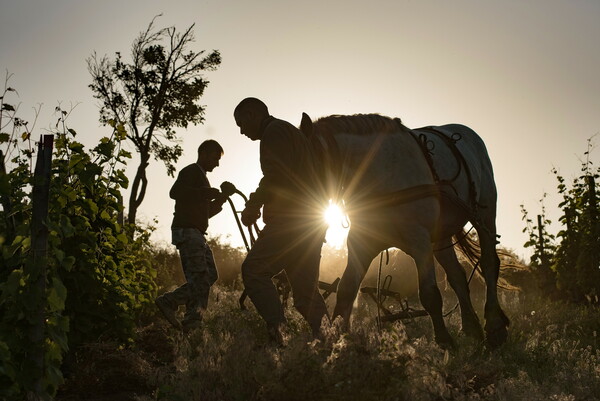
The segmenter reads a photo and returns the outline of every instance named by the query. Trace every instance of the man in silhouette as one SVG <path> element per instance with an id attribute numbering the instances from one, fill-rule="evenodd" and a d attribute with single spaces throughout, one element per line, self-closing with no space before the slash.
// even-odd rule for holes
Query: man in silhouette
<path id="1" fill-rule="evenodd" d="M 320 254 L 326 230 L 319 199 L 310 143 L 303 133 L 289 123 L 271 116 L 266 105 L 257 98 L 246 98 L 235 108 L 234 117 L 241 133 L 251 139 L 260 141 L 260 160 L 263 176 L 256 191 L 251 194 L 241 217 L 243 225 L 250 226 L 261 216 L 259 209 L 263 208 L 263 220 L 265 225 L 242 265 L 242 277 L 247 293 L 266 323 L 270 340 L 283 344 L 281 329 L 286 320 L 281 302 L 271 278 L 284 268 L 290 281 L 295 307 L 309 323 L 314 336 L 319 336 L 322 318 L 327 315 L 327 309 L 318 288 Z"/>
<path id="2" fill-rule="evenodd" d="M 155 303 L 165 317 L 174 327 L 188 331 L 200 326 L 202 319 L 202 313 L 207 307 L 210 288 L 218 278 L 217 270 L 212 252 L 205 238 L 209 218 L 220 212 L 227 197 L 234 193 L 235 187 L 226 181 L 221 186 L 223 193 L 211 187 L 206 175 L 219 165 L 219 161 L 224 152 L 220 144 L 213 140 L 206 140 L 199 146 L 197 161 L 182 169 L 170 191 L 170 197 L 175 200 L 175 210 L 172 225 L 172 243 L 178 248 L 186 283 L 176 289 L 157 298 Z M 186 310 L 182 323 L 176 316 L 178 305 L 186 304 Z"/>

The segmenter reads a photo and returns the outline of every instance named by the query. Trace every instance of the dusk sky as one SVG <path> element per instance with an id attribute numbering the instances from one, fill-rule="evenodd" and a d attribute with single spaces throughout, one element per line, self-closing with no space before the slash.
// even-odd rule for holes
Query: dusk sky
<path id="1" fill-rule="evenodd" d="M 458 122 L 470 126 L 484 139 L 493 163 L 499 195 L 498 228 L 502 245 L 527 256 L 519 205 L 523 203 L 533 216 L 538 213 L 543 192 L 551 194 L 545 203 L 557 230 L 556 181 L 550 170 L 555 165 L 568 180 L 578 175 L 588 139 L 600 132 L 600 0 L 557 1 L 553 0 L 455 1 L 404 0 L 336 1 L 229 1 L 150 1 L 0 0 L 0 69 L 14 74 L 9 84 L 18 90 L 21 118 L 32 120 L 32 107 L 43 102 L 36 135 L 55 122 L 54 107 L 60 102 L 65 109 L 77 104 L 68 124 L 79 133 L 78 139 L 89 147 L 111 131 L 98 123 L 98 102 L 93 98 L 85 59 L 95 52 L 112 56 L 119 50 L 127 59 L 132 41 L 157 13 L 164 15 L 156 20 L 157 27 L 175 26 L 182 31 L 195 22 L 195 50 L 220 50 L 223 60 L 219 70 L 205 74 L 210 83 L 200 102 L 206 106 L 205 124 L 179 131 L 185 152 L 177 164 L 178 170 L 195 161 L 197 145 L 209 138 L 218 140 L 226 150 L 220 166 L 208 176 L 215 187 L 227 179 L 247 194 L 255 188 L 260 178 L 258 144 L 240 135 L 232 116 L 235 105 L 250 95 L 264 100 L 273 115 L 299 125 L 302 111 L 314 118 L 332 114 L 376 113 L 401 118 L 409 128 Z M 149 174 L 149 189 L 139 217 L 159 219 L 156 241 L 169 241 L 173 204 L 167 192 L 174 181 L 159 162 L 152 163 Z M 235 245 L 243 244 L 230 210 L 226 209 L 211 221 L 210 234 L 228 236 Z M 590 154 L 596 165 L 600 162 L 600 148 Z M 600 134 L 592 141 L 600 145 Z"/>

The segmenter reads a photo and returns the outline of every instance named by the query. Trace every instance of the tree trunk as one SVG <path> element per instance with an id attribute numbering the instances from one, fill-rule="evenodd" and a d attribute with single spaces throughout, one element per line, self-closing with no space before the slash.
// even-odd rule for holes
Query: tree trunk
<path id="1" fill-rule="evenodd" d="M 144 199 L 147 187 L 147 183 L 146 170 L 149 164 L 149 153 L 141 155 L 141 160 L 134 178 L 131 191 L 129 202 L 128 219 L 128 223 L 135 224 L 137 215 L 137 210 L 143 201 Z"/>

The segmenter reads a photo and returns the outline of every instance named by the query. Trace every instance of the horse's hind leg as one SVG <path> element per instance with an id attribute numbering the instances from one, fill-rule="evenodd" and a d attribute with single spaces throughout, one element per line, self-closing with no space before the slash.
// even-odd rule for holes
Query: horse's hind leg
<path id="1" fill-rule="evenodd" d="M 482 341 L 484 337 L 482 328 L 479 320 L 471 302 L 469 288 L 465 272 L 458 260 L 450 238 L 439 242 L 434 245 L 437 250 L 434 251 L 435 257 L 445 271 L 449 282 L 457 297 L 460 305 L 461 315 L 462 331 L 467 335 L 477 340 Z"/>
<path id="2" fill-rule="evenodd" d="M 494 348 L 502 344 L 506 341 L 508 334 L 507 327 L 509 324 L 509 320 L 501 308 L 499 303 L 497 291 L 497 283 L 499 275 L 500 261 L 496 251 L 496 231 L 493 219 L 484 219 L 482 225 L 476 226 L 480 242 L 481 250 L 481 265 L 483 274 L 486 284 L 485 325 L 486 339 L 489 346 Z"/>
<path id="3" fill-rule="evenodd" d="M 449 348 L 454 347 L 454 342 L 447 329 L 443 318 L 441 294 L 437 286 L 433 256 L 433 250 L 429 235 L 416 231 L 411 231 L 412 240 L 410 245 L 406 248 L 406 252 L 413 257 L 418 270 L 419 296 L 422 305 L 431 317 L 434 330 L 436 343 L 445 348 Z"/>

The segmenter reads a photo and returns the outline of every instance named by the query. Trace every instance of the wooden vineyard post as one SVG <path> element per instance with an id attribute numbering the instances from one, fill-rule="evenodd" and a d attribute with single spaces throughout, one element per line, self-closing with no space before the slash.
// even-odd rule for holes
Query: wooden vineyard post
<path id="1" fill-rule="evenodd" d="M 544 243 L 543 224 L 542 217 L 541 215 L 537 215 L 538 231 L 538 252 L 540 256 L 540 260 L 542 268 L 546 269 L 547 265 L 547 260 L 545 252 Z"/>
<path id="2" fill-rule="evenodd" d="M 588 190 L 589 198 L 589 202 L 590 218 L 592 225 L 595 225 L 597 220 L 598 216 L 597 217 L 598 208 L 596 200 L 596 196 L 595 181 L 594 176 L 588 175 L 586 179 L 589 189 Z"/>
<path id="3" fill-rule="evenodd" d="M 51 166 L 53 143 L 53 135 L 42 135 L 40 139 L 34 175 L 32 194 L 31 248 L 31 263 L 28 264 L 32 281 L 31 291 L 37 297 L 36 304 L 38 309 L 35 313 L 29 336 L 32 344 L 32 360 L 35 371 L 33 392 L 28 394 L 28 400 L 39 400 L 45 398 L 44 379 L 44 353 L 46 308 L 45 295 L 46 289 L 48 230 L 46 223 L 49 205 L 49 192 L 51 172 Z"/>

